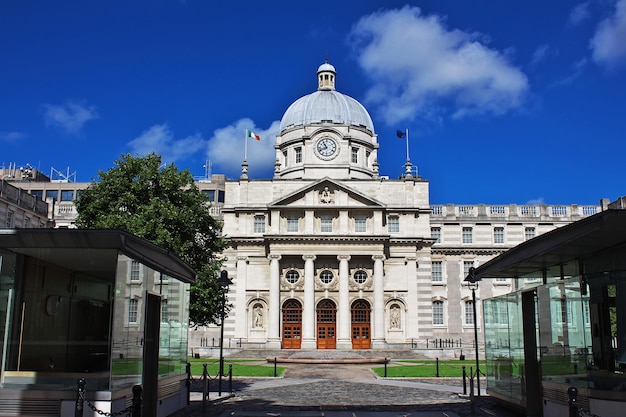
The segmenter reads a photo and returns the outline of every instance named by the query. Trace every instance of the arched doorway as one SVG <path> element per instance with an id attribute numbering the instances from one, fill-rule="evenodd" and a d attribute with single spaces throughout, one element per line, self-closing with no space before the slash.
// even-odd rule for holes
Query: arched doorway
<path id="1" fill-rule="evenodd" d="M 364 300 L 356 300 L 351 307 L 352 349 L 370 349 L 371 343 L 371 320 L 370 322 L 371 311 L 370 304 Z"/>
<path id="2" fill-rule="evenodd" d="M 302 307 L 299 301 L 295 300 L 289 300 L 284 303 L 282 311 L 282 319 L 283 323 L 282 330 L 282 348 L 287 349 L 300 349 L 301 345 L 302 313 Z"/>
<path id="3" fill-rule="evenodd" d="M 317 307 L 317 349 L 336 349 L 336 306 L 334 302 L 330 300 L 322 300 Z"/>

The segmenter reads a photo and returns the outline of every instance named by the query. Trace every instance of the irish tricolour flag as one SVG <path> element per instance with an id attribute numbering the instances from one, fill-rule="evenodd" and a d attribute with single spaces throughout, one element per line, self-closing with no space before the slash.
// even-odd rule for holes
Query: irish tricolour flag
<path id="1" fill-rule="evenodd" d="M 249 138 L 253 138 L 257 140 L 258 142 L 261 139 L 260 136 L 249 130 L 246 130 L 246 137 Z"/>

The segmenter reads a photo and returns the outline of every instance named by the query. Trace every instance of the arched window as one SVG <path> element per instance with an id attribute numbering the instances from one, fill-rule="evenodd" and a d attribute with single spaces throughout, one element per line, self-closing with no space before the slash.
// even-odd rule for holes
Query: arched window
<path id="1" fill-rule="evenodd" d="M 444 302 L 440 300 L 436 300 L 432 304 L 433 325 L 444 325 Z"/>

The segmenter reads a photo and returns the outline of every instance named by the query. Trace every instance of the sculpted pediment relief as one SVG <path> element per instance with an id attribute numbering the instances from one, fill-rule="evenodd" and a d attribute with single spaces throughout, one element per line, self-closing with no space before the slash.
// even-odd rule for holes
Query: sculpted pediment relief
<path id="1" fill-rule="evenodd" d="M 280 206 L 309 207 L 315 206 L 328 207 L 332 206 L 351 207 L 384 207 L 384 204 L 338 181 L 325 178 L 284 196 L 283 196 L 269 204 L 269 208 Z"/>

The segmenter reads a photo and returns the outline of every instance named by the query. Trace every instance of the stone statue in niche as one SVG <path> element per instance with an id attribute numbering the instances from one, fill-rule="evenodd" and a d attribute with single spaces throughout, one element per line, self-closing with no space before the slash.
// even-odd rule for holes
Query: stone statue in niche
<path id="1" fill-rule="evenodd" d="M 390 311 L 390 328 L 400 328 L 400 308 L 397 306 L 393 306 Z"/>
<path id="2" fill-rule="evenodd" d="M 262 306 L 258 305 L 256 305 L 254 309 L 254 313 L 253 326 L 255 328 L 263 328 L 263 310 Z"/>
<path id="3" fill-rule="evenodd" d="M 328 187 L 324 187 L 324 188 L 320 193 L 320 202 L 324 204 L 330 204 L 334 202 L 334 192 L 330 190 L 329 189 Z"/>

